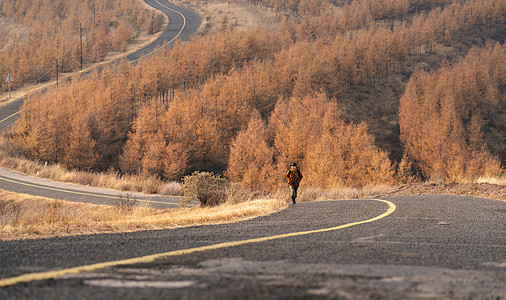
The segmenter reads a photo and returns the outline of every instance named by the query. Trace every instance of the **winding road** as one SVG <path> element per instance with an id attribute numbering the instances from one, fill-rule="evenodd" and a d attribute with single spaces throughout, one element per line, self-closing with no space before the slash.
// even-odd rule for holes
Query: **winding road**
<path id="1" fill-rule="evenodd" d="M 26 175 L 0 168 L 0 189 L 11 191 L 72 201 L 84 202 L 98 204 L 112 204 L 120 198 L 129 197 L 134 199 L 141 203 L 149 204 L 150 207 L 162 209 L 176 205 L 180 202 L 180 197 L 168 197 L 148 195 L 137 193 L 128 193 L 105 189 L 84 187 L 78 185 L 55 182 Z M 147 46 L 127 56 L 128 60 L 134 63 L 141 59 L 150 55 L 165 46 L 172 46 L 175 41 L 179 39 L 186 41 L 197 30 L 201 23 L 200 16 L 194 12 L 184 8 L 175 5 L 165 0 L 144 0 L 147 4 L 164 13 L 168 17 L 170 21 L 161 36 L 156 40 Z M 0 108 L 0 132 L 14 126 L 15 122 L 19 117 L 19 110 L 23 103 L 24 99 L 20 98 L 13 101 Z"/>
<path id="2" fill-rule="evenodd" d="M 67 298 L 136 299 L 160 298 L 165 299 L 476 299 L 504 299 L 506 295 L 506 234 L 505 203 L 497 200 L 450 196 L 416 196 L 373 199 L 328 201 L 296 204 L 276 214 L 241 223 L 117 234 L 110 234 L 5 242 L 0 242 L 0 299 L 63 299 Z"/>
<path id="3" fill-rule="evenodd" d="M 469 197 L 443 196 L 413 196 L 299 203 L 275 214 L 240 223 L 115 234 L 90 235 L 31 240 L 0 241 L 0 299 L 298 299 L 506 299 L 506 203 L 501 201 Z M 0 168 L 0 189 L 62 199 L 106 204 L 126 195 L 120 192 L 49 181 Z M 132 62 L 155 49 L 162 41 L 172 43 L 176 38 L 187 39 L 201 21 L 194 13 L 159 0 L 145 0 L 148 4 L 168 14 L 172 22 L 159 41 L 128 57 Z M 0 108 L 0 130 L 14 125 L 22 99 Z M 131 196 L 161 209 L 176 204 L 180 199 L 136 194 Z"/>

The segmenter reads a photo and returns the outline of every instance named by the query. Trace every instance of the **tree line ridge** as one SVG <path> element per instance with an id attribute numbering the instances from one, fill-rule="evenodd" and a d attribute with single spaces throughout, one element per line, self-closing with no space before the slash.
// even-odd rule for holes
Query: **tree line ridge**
<path id="1" fill-rule="evenodd" d="M 398 103 L 398 114 L 391 117 L 398 123 L 401 158 L 393 159 L 388 151 L 379 147 L 368 122 L 354 122 L 349 118 L 351 106 L 344 106 L 342 99 L 355 89 L 371 89 L 392 75 L 406 73 L 408 60 L 437 52 L 438 46 L 450 43 L 463 32 L 475 34 L 501 32 L 504 28 L 505 4 L 500 0 L 438 1 L 391 1 L 382 6 L 376 1 L 357 0 L 345 3 L 306 0 L 297 2 L 279 1 L 261 2 L 278 10 L 281 22 L 276 29 L 253 28 L 244 33 L 226 27 L 212 35 L 196 37 L 189 42 L 177 43 L 172 50 L 163 51 L 133 67 L 127 62 L 26 100 L 21 112 L 21 119 L 11 133 L 13 152 L 38 160 L 64 164 L 70 168 L 90 170 L 118 169 L 126 173 L 136 173 L 174 181 L 197 170 L 221 173 L 251 189 L 271 189 L 283 182 L 282 174 L 289 162 L 296 161 L 304 171 L 308 185 L 325 188 L 387 183 L 405 183 L 416 177 L 425 179 L 474 180 L 481 176 L 500 176 L 503 172 L 499 148 L 491 150 L 487 132 L 495 128 L 500 137 L 503 117 L 506 56 L 504 46 L 491 40 L 475 47 L 458 62 L 428 71 L 419 68 L 413 72 Z"/>

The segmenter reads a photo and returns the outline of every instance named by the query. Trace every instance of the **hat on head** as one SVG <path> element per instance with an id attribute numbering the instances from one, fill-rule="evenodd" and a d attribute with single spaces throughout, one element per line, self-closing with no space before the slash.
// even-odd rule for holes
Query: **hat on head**
<path id="1" fill-rule="evenodd" d="M 292 163 L 291 166 L 295 166 L 296 168 L 297 164 L 296 163 Z"/>

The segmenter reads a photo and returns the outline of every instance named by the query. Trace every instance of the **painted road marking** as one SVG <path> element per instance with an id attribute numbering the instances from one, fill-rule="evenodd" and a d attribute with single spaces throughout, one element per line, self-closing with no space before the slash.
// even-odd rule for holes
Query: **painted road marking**
<path id="1" fill-rule="evenodd" d="M 143 263 L 149 263 L 162 258 L 174 256 L 180 256 L 193 253 L 232 247 L 248 244 L 263 242 L 291 237 L 300 236 L 311 234 L 338 230 L 354 226 L 372 222 L 382 219 L 393 213 L 396 209 L 395 204 L 389 201 L 380 199 L 359 199 L 350 201 L 376 201 L 386 203 L 389 207 L 386 212 L 373 218 L 367 220 L 344 224 L 339 226 L 329 228 L 284 234 L 264 237 L 244 240 L 231 242 L 225 242 L 207 246 L 178 250 L 162 253 L 127 259 L 100 263 L 47 272 L 31 273 L 0 280 L 0 287 L 9 286 L 24 282 L 29 282 L 50 279 L 65 275 L 94 271 L 100 269 L 122 265 L 129 265 Z"/>
<path id="2" fill-rule="evenodd" d="M 1 123 L 18 114 L 19 114 L 19 111 L 15 113 L 1 120 L 0 119 L 0 123 Z"/>
<path id="3" fill-rule="evenodd" d="M 101 287 L 122 288 L 149 288 L 172 289 L 187 288 L 192 286 L 197 282 L 193 281 L 142 281 L 132 280 L 110 279 L 100 279 L 98 280 L 88 280 L 84 281 L 84 284 Z"/>
<path id="4" fill-rule="evenodd" d="M 21 185 L 43 189 L 62 192 L 73 194 L 88 196 L 115 199 L 121 199 L 121 196 L 113 196 L 96 194 L 92 193 L 80 192 L 62 189 L 50 187 L 39 185 L 27 183 L 15 180 L 5 178 L 2 176 L 0 176 L 0 180 Z M 163 204 L 170 205 L 180 205 L 177 203 L 172 203 L 157 201 L 150 200 L 134 199 L 137 201 L 147 203 Z"/>
<path id="5" fill-rule="evenodd" d="M 159 5 L 177 13 L 183 18 L 183 24 L 180 30 L 176 36 L 172 39 L 164 44 L 158 48 L 154 49 L 154 50 L 147 54 L 143 55 L 136 59 L 131 61 L 131 63 L 133 63 L 141 59 L 151 55 L 165 47 L 167 45 L 171 43 L 178 38 L 186 26 L 186 19 L 184 15 L 180 12 L 161 3 L 157 0 L 155 0 Z"/>

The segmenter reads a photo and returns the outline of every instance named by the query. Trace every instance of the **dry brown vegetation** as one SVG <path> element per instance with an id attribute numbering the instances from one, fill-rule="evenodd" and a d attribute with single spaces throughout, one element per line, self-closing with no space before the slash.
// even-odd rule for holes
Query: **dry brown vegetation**
<path id="1" fill-rule="evenodd" d="M 163 181 L 158 178 L 133 174 L 122 174 L 116 171 L 100 172 L 88 172 L 75 170 L 71 170 L 59 164 L 47 164 L 21 157 L 11 155 L 9 141 L 0 135 L 0 166 L 30 175 L 46 178 L 56 181 L 63 182 L 67 182 L 89 186 L 113 189 L 123 191 L 127 191 L 149 193 L 155 193 L 163 195 L 167 195 L 178 196 L 182 195 L 181 185 L 177 182 L 169 182 Z"/>
<path id="2" fill-rule="evenodd" d="M 254 28 L 244 32 L 235 30 L 233 24 L 227 22 L 215 33 L 183 43 L 133 67 L 127 63 L 27 100 L 21 111 L 22 118 L 12 133 L 12 151 L 34 159 L 82 170 L 113 170 L 172 180 L 197 170 L 223 173 L 247 187 L 260 190 L 271 190 L 283 184 L 283 172 L 289 162 L 298 161 L 306 177 L 303 183 L 317 189 L 328 189 L 412 182 L 416 178 L 454 181 L 501 175 L 504 152 L 498 147 L 491 149 L 491 131 L 499 142 L 505 140 L 501 122 L 504 111 L 504 47 L 491 41 L 503 42 L 505 7 L 501 0 L 437 1 L 396 1 L 357 0 L 344 3 L 324 1 L 261 1 L 276 11 L 281 21 L 277 29 Z M 397 117 L 398 100 L 404 91 L 403 86 L 397 87 L 399 95 L 388 99 L 373 93 L 392 78 L 403 77 L 406 83 L 416 67 L 439 68 L 440 64 L 430 60 L 442 56 L 451 57 L 453 66 L 441 67 L 442 76 L 415 71 L 401 102 L 400 112 Z M 377 141 L 384 129 L 375 122 L 377 110 L 387 109 L 391 112 L 379 115 L 389 121 L 389 129 L 401 127 L 402 137 L 389 142 Z M 455 57 L 466 55 L 472 43 L 480 44 L 459 64 Z M 428 116 L 419 104 L 422 100 L 431 103 Z M 421 92 L 436 95 L 426 99 Z M 460 49 L 450 56 L 448 49 Z"/>
<path id="3" fill-rule="evenodd" d="M 267 28 L 276 27 L 279 21 L 272 9 L 267 9 L 263 7 L 245 0 L 236 1 L 216 0 L 197 1 L 185 0 L 176 0 L 171 2 L 177 5 L 188 8 L 198 13 L 201 17 L 201 25 L 196 34 L 205 35 L 221 30 L 225 27 L 232 26 L 234 30 L 246 31 L 252 28 L 261 26 Z"/>
<path id="4" fill-rule="evenodd" d="M 298 192 L 297 202 L 304 202 L 350 199 L 363 199 L 387 194 L 397 189 L 397 186 L 387 185 L 368 185 L 361 187 L 345 187 L 323 188 L 301 186 Z M 283 199 L 287 201 L 292 201 L 289 198 L 288 187 L 283 187 L 269 194 L 273 198 Z"/>
<path id="5" fill-rule="evenodd" d="M 492 181 L 499 181 L 500 184 L 484 182 L 480 183 L 420 183 L 404 186 L 386 193 L 381 193 L 382 196 L 395 196 L 418 195 L 450 195 L 471 196 L 494 199 L 506 202 L 506 178 L 498 179 L 496 178 Z"/>
<path id="6" fill-rule="evenodd" d="M 100 61 L 111 51 L 125 51 L 127 42 L 140 36 L 141 32 L 155 33 L 161 29 L 165 21 L 164 16 L 160 13 L 145 7 L 141 1 L 134 0 L 122 1 L 113 0 L 89 1 L 5 0 L 1 2 L 0 17 L 6 18 L 6 22 L 18 22 L 20 28 L 28 28 L 27 32 L 24 37 L 22 31 L 12 31 L 6 36 L 7 41 L 0 52 L 0 77 L 5 78 L 8 72 L 14 75 L 15 81 L 11 83 L 11 88 L 16 88 L 28 82 L 50 80 L 56 73 L 56 59 L 58 59 L 58 69 L 60 73 L 76 70 L 80 65 L 80 47 L 79 28 L 82 27 L 83 55 L 83 64 Z M 0 90 L 6 91 L 7 85 L 3 79 L 0 83 Z"/>
<path id="7" fill-rule="evenodd" d="M 29 28 L 18 23 L 14 22 L 3 16 L 0 16 L 0 52 L 5 51 L 8 46 L 12 45 L 16 41 L 24 41 L 29 31 Z"/>
<path id="8" fill-rule="evenodd" d="M 276 212 L 287 206 L 284 202 L 277 200 L 257 200 L 235 204 L 227 204 L 212 208 L 207 207 L 181 208 L 158 210 L 137 206 L 121 205 L 111 206 L 77 203 L 13 193 L 0 190 L 0 240 L 49 237 L 84 234 L 126 232 L 144 230 L 163 229 L 199 225 L 208 225 L 242 221 Z"/>
<path id="9" fill-rule="evenodd" d="M 399 119 L 401 138 L 406 150 L 406 158 L 412 162 L 412 166 L 426 178 L 437 178 L 448 179 L 453 182 L 472 181 L 484 176 L 499 177 L 503 172 L 500 160 L 488 150 L 483 131 L 484 126 L 495 127 L 505 120 L 496 120 L 497 116 L 495 113 L 504 97 L 501 90 L 506 84 L 506 47 L 497 44 L 483 49 L 474 49 L 458 64 L 452 68 L 444 67 L 433 73 L 419 72 L 413 75 L 400 102 Z"/>

